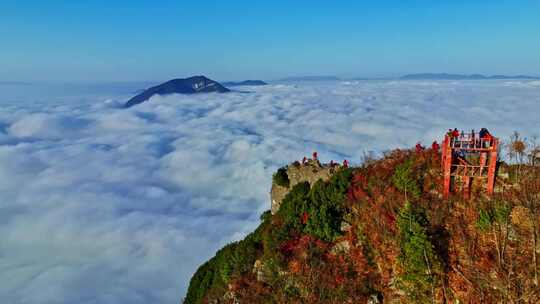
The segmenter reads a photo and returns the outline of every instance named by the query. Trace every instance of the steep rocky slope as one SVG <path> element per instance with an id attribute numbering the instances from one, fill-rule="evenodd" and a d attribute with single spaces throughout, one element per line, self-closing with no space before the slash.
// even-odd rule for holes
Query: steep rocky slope
<path id="1" fill-rule="evenodd" d="M 467 201 L 456 195 L 445 201 L 440 194 L 440 155 L 428 149 L 423 151 L 397 150 L 386 154 L 382 159 L 370 161 L 357 168 L 329 167 L 312 163 L 291 165 L 275 175 L 272 191 L 273 200 L 279 197 L 281 203 L 273 202 L 273 211 L 262 214 L 260 226 L 243 240 L 226 246 L 197 270 L 191 281 L 185 303 L 540 303 L 537 256 L 540 252 L 538 237 L 540 222 L 540 174 L 537 168 L 529 168 L 511 183 L 508 167 L 501 166 L 495 196 L 486 197 L 480 187 L 473 188 L 472 199 Z"/>

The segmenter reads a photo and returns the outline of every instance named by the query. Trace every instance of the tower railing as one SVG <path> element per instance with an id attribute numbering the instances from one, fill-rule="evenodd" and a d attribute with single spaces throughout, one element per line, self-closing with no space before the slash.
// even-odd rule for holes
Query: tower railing
<path id="1" fill-rule="evenodd" d="M 450 137 L 449 141 L 450 145 L 453 149 L 473 150 L 482 151 L 489 151 L 493 143 L 493 137 L 489 138 L 481 138 L 477 135 L 473 133 L 466 134 L 462 134 L 456 137 Z"/>

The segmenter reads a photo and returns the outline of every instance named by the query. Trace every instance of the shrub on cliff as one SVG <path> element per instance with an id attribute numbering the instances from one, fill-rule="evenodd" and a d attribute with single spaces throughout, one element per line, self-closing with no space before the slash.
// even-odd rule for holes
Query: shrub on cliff
<path id="1" fill-rule="evenodd" d="M 352 175 L 352 169 L 344 168 L 337 172 L 326 182 L 321 180 L 317 181 L 312 187 L 306 182 L 295 185 L 284 199 L 277 214 L 282 222 L 279 229 L 276 232 L 276 238 L 282 242 L 294 234 L 305 233 L 311 235 L 316 238 L 326 241 L 331 241 L 340 234 L 340 227 L 345 210 L 344 203 L 351 179 Z"/>
<path id="2" fill-rule="evenodd" d="M 288 188 L 290 185 L 290 180 L 289 180 L 286 167 L 282 167 L 277 170 L 277 171 L 273 176 L 273 182 L 277 185 Z"/>
<path id="3" fill-rule="evenodd" d="M 271 220 L 272 224 L 265 232 L 262 238 L 265 251 L 265 258 L 273 263 L 280 263 L 278 262 L 284 258 L 280 255 L 280 248 L 283 243 L 301 233 L 303 229 L 303 224 L 301 220 L 302 215 L 308 207 L 308 195 L 310 190 L 310 186 L 308 182 L 302 182 L 295 185 L 285 197 L 277 213 Z"/>
<path id="4" fill-rule="evenodd" d="M 326 241 L 332 241 L 341 234 L 340 230 L 345 210 L 345 198 L 351 181 L 352 173 L 352 169 L 344 168 L 331 177 L 328 182 L 318 181 L 312 188 L 309 195 L 310 199 L 310 203 L 307 210 L 307 219 L 305 228 L 305 232 L 319 239 Z"/>

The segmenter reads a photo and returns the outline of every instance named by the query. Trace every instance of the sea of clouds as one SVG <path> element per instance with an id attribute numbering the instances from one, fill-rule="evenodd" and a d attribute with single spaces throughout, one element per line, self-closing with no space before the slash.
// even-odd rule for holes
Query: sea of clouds
<path id="1" fill-rule="evenodd" d="M 540 133 L 540 83 L 536 81 L 429 81 L 351 81 L 347 82 L 291 83 L 241 88 L 247 91 L 224 94 L 154 96 L 150 101 L 128 109 L 122 109 L 120 100 L 128 99 L 125 91 L 114 96 L 87 91 L 60 98 L 48 97 L 45 89 L 38 97 L 18 98 L 0 97 L 0 299 L 6 303 L 178 303 L 185 294 L 190 277 L 199 265 L 210 257 L 224 244 L 241 238 L 258 225 L 260 213 L 270 208 L 269 193 L 272 173 L 279 167 L 317 151 L 323 161 L 347 159 L 358 164 L 365 153 L 412 146 L 419 140 L 428 145 L 440 138 L 448 128 L 466 129 L 487 127 L 496 135 L 506 139 L 514 129 L 529 136 Z M 28 90 L 23 86 L 13 91 Z"/>

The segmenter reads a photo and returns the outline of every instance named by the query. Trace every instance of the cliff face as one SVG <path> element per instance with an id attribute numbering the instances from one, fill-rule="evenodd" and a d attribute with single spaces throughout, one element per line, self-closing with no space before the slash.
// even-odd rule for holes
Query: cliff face
<path id="1" fill-rule="evenodd" d="M 304 165 L 297 162 L 286 167 L 286 172 L 289 182 L 289 187 L 281 186 L 274 182 L 272 184 L 270 196 L 271 200 L 271 213 L 275 214 L 279 208 L 283 199 L 292 188 L 299 183 L 303 182 L 307 182 L 311 185 L 320 180 L 327 181 L 337 168 L 337 166 L 323 165 L 317 160 L 308 160 Z"/>
<path id="2" fill-rule="evenodd" d="M 494 197 L 487 197 L 478 186 L 467 201 L 456 195 L 445 201 L 440 194 L 441 175 L 439 154 L 430 151 L 397 150 L 387 154 L 382 159 L 370 162 L 358 168 L 330 167 L 311 161 L 304 165 L 292 164 L 283 171 L 272 187 L 272 214 L 268 211 L 261 216 L 261 225 L 243 240 L 227 245 L 197 271 L 191 281 L 185 303 L 540 303 L 539 268 L 537 257 L 540 253 L 540 169 L 536 167 L 522 168 L 518 177 L 512 167 L 502 166 Z"/>

